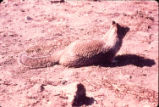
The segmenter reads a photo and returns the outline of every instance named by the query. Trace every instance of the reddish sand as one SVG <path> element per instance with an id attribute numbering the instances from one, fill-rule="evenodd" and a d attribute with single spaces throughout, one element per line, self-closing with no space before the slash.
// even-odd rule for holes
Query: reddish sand
<path id="1" fill-rule="evenodd" d="M 68 0 L 64 3 L 54 3 L 49 0 L 5 0 L 0 5 L 0 106 L 5 107 L 70 107 L 71 103 L 70 96 L 75 94 L 76 85 L 73 84 L 79 83 L 83 84 L 86 89 L 87 96 L 92 98 L 92 102 L 87 105 L 81 105 L 84 107 L 86 106 L 91 107 L 156 107 L 158 102 L 158 3 L 154 1 L 101 1 L 99 2 L 79 0 L 78 1 Z M 116 57 L 117 63 L 109 66 L 94 65 L 77 68 L 68 68 L 61 65 L 56 65 L 51 67 L 36 69 L 30 69 L 18 63 L 18 54 L 19 54 L 27 49 L 33 50 L 39 49 L 39 47 L 44 46 L 41 51 L 48 53 L 50 53 L 55 49 L 63 48 L 73 41 L 79 39 L 101 38 L 107 31 L 110 25 L 112 20 L 130 27 L 130 29 L 123 41 L 123 44 Z"/>

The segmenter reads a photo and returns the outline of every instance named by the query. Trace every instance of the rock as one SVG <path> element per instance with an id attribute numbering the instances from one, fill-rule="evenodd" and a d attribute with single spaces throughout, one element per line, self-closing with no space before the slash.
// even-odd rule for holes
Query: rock
<path id="1" fill-rule="evenodd" d="M 86 90 L 83 84 L 79 83 L 78 85 L 77 83 L 77 90 L 75 94 L 74 98 L 72 102 L 72 106 L 74 107 L 75 106 L 90 105 L 94 102 L 94 99 L 86 96 Z"/>

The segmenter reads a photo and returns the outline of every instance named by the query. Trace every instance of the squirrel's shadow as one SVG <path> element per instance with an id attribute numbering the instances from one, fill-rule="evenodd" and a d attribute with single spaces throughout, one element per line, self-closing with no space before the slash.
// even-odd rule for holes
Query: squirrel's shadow
<path id="1" fill-rule="evenodd" d="M 114 63 L 109 64 L 111 63 L 107 64 L 101 64 L 101 66 L 113 67 L 122 66 L 130 65 L 134 65 L 138 67 L 142 67 L 146 66 L 150 67 L 155 64 L 155 61 L 153 59 L 149 59 L 141 56 L 138 56 L 134 54 L 126 54 L 124 55 L 119 55 L 115 57 L 115 60 L 118 62 Z"/>

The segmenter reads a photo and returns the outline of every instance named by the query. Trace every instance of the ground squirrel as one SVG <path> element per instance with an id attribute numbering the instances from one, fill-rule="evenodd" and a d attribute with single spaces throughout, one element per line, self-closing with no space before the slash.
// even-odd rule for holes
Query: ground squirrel
<path id="1" fill-rule="evenodd" d="M 31 68 L 39 68 L 44 67 L 51 66 L 55 64 L 60 64 L 69 67 L 78 67 L 90 65 L 95 64 L 99 64 L 103 63 L 112 62 L 112 61 L 114 57 L 121 47 L 123 38 L 129 30 L 129 28 L 125 26 L 122 26 L 117 23 L 114 21 L 113 20 L 109 30 L 108 31 L 103 37 L 104 38 L 93 40 L 77 40 L 73 42 L 65 48 L 64 49 L 59 51 L 55 51 L 54 54 L 46 56 L 40 57 L 30 57 L 25 54 L 25 52 L 19 55 L 19 62 L 22 64 Z"/>

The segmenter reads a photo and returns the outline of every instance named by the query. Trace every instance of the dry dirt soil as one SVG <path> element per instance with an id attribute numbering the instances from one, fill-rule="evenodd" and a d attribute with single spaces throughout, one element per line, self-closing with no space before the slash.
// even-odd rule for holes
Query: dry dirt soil
<path id="1" fill-rule="evenodd" d="M 86 107 L 84 106 L 93 107 L 156 107 L 158 103 L 158 3 L 155 1 L 90 1 L 79 0 L 77 1 L 69 0 L 64 3 L 55 2 L 52 0 L 5 0 L 0 5 L 0 106 L 3 107 L 71 107 L 73 102 L 72 101 L 76 91 L 76 85 L 79 83 L 83 84 L 86 90 L 87 100 L 90 99 L 87 103 L 80 101 L 76 104 L 79 106 Z M 80 39 L 97 39 L 102 37 L 102 35 L 106 33 L 113 20 L 130 28 L 130 30 L 124 38 L 122 47 L 115 57 L 118 62 L 111 65 L 94 65 L 76 68 L 68 68 L 61 65 L 55 65 L 47 68 L 31 69 L 24 66 L 18 63 L 18 56 L 21 52 L 28 51 L 34 52 L 38 50 L 44 54 L 50 54 L 56 49 L 61 49 L 65 47 L 73 41 Z"/>

